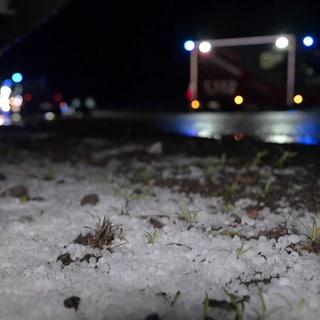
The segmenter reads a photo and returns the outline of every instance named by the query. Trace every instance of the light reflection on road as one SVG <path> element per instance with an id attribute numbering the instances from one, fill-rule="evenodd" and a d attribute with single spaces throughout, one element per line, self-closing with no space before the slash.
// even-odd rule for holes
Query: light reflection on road
<path id="1" fill-rule="evenodd" d="M 249 136 L 255 137 L 263 141 L 277 143 L 295 143 L 313 145 L 320 145 L 320 109 L 304 110 L 274 111 L 266 111 L 208 112 L 136 112 L 132 111 L 116 112 L 102 110 L 97 110 L 92 113 L 92 118 L 125 121 L 134 126 L 141 124 L 161 131 L 193 137 L 202 137 L 214 139 L 219 139 L 224 136 L 233 136 L 237 139 L 242 137 Z"/>
<path id="2" fill-rule="evenodd" d="M 297 110 L 293 111 L 276 111 L 254 112 L 239 112 L 233 113 L 229 112 L 209 113 L 197 113 L 181 114 L 163 118 L 160 124 L 165 131 L 195 137 L 202 137 L 218 139 L 224 135 L 243 135 L 254 136 L 264 141 L 278 143 L 295 143 L 316 145 L 320 143 L 320 111 L 309 111 L 307 112 Z"/>

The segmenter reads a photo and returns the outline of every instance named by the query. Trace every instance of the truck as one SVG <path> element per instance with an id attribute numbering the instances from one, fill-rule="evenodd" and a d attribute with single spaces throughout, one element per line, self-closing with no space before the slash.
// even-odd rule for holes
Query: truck
<path id="1" fill-rule="evenodd" d="M 312 107 L 320 106 L 320 46 L 315 37 L 310 35 L 297 36 L 293 34 L 281 34 L 277 35 L 256 36 L 232 38 L 198 40 L 194 41 L 189 40 L 184 43 L 185 49 L 190 52 L 190 74 L 186 97 L 189 110 L 244 110 L 289 109 Z"/>

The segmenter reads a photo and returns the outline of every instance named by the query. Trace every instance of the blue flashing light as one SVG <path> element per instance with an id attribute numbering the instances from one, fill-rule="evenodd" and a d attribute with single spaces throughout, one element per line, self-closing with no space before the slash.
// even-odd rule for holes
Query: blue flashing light
<path id="1" fill-rule="evenodd" d="M 13 82 L 18 83 L 22 82 L 23 78 L 22 74 L 18 72 L 15 73 L 11 75 L 13 76 L 11 78 Z"/>
<path id="2" fill-rule="evenodd" d="M 11 88 L 12 86 L 12 80 L 10 79 L 6 79 L 3 81 L 3 85 Z"/>
<path id="3" fill-rule="evenodd" d="M 308 35 L 309 36 L 305 36 L 302 41 L 304 46 L 309 47 L 313 46 L 315 42 L 314 38 L 312 36 Z"/>
<path id="4" fill-rule="evenodd" d="M 320 141 L 316 138 L 308 136 L 300 136 L 302 137 L 298 137 L 297 141 L 299 144 L 310 145 L 319 145 L 320 143 Z"/>
<path id="5" fill-rule="evenodd" d="M 186 40 L 184 44 L 184 48 L 186 51 L 190 51 L 194 50 L 195 46 L 195 42 L 191 40 L 187 40 L 187 42 Z"/>

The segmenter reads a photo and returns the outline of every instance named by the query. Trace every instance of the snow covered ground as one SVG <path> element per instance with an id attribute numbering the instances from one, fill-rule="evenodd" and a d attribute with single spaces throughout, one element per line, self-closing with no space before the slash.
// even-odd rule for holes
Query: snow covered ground
<path id="1" fill-rule="evenodd" d="M 131 320 L 180 319 L 230 319 L 319 320 L 320 266 L 318 236 L 318 209 L 315 204 L 319 202 L 320 176 L 316 176 L 311 165 L 287 165 L 296 154 L 283 151 L 268 161 L 268 149 L 248 155 L 245 161 L 224 153 L 201 156 L 179 152 L 168 154 L 164 152 L 166 142 L 160 141 L 115 143 L 106 140 L 86 139 L 76 142 L 57 141 L 53 146 L 42 145 L 15 146 L 1 143 L 0 178 L 0 320 L 89 319 Z"/>

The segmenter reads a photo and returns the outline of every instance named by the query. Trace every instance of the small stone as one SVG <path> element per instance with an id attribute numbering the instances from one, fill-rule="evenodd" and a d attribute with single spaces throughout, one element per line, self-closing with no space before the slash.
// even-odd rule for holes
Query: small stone
<path id="1" fill-rule="evenodd" d="M 10 197 L 17 198 L 28 197 L 28 188 L 22 185 L 19 185 L 9 188 L 1 193 L 1 197 Z"/>
<path id="2" fill-rule="evenodd" d="M 99 201 L 99 196 L 96 194 L 90 194 L 86 195 L 82 198 L 80 203 L 82 207 L 83 206 L 88 204 L 91 205 L 96 205 Z"/>
<path id="3" fill-rule="evenodd" d="M 81 298 L 77 296 L 72 296 L 70 297 L 65 299 L 64 302 L 64 306 L 67 308 L 75 308 L 73 309 L 78 310 L 78 308 Z"/>
<path id="4" fill-rule="evenodd" d="M 57 261 L 61 261 L 63 265 L 68 265 L 72 263 L 73 262 L 74 262 L 71 258 L 70 254 L 69 253 L 65 253 L 61 255 L 57 258 Z"/>
<path id="5" fill-rule="evenodd" d="M 153 314 L 147 315 L 145 318 L 145 320 L 160 320 L 160 316 L 159 318 L 158 314 L 154 313 Z"/>

